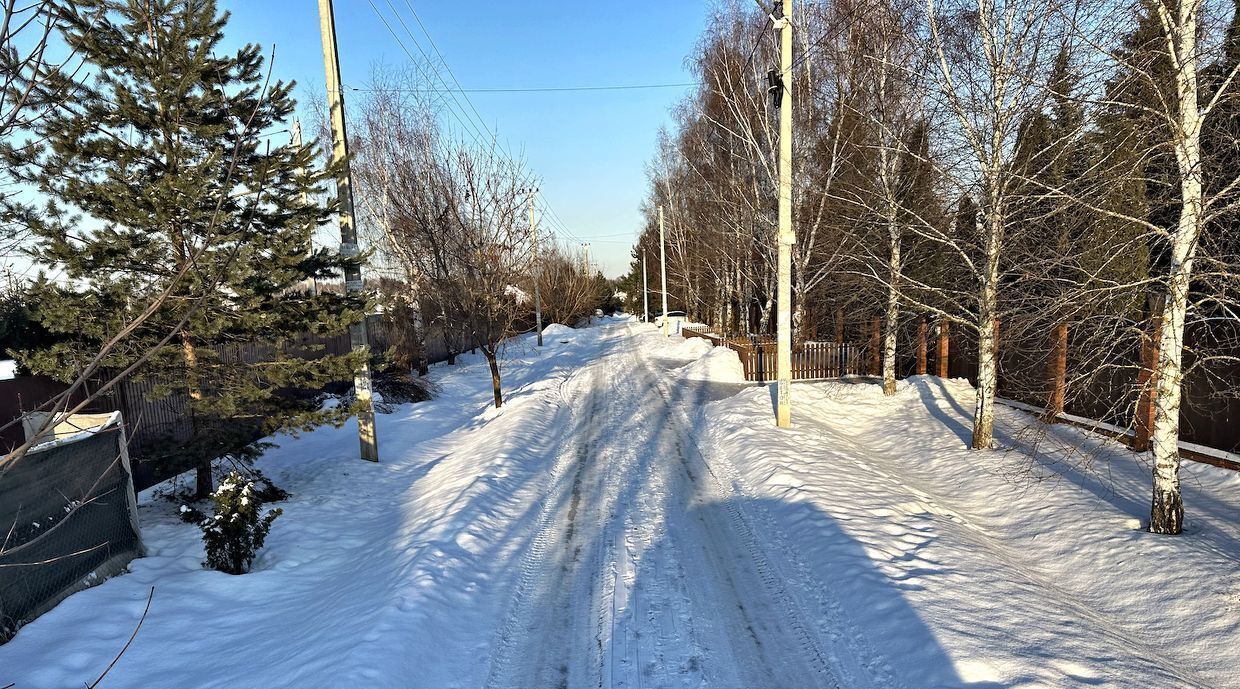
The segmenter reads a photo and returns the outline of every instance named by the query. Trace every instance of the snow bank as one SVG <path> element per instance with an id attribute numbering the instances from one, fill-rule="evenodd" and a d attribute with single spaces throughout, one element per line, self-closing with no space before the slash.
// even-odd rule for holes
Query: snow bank
<path id="1" fill-rule="evenodd" d="M 679 370 L 686 379 L 726 383 L 745 383 L 743 367 L 736 352 L 728 347 L 713 347 L 698 359 Z M 694 338 L 695 341 L 706 342 L 698 338 Z"/>
<path id="2" fill-rule="evenodd" d="M 578 332 L 577 330 L 569 326 L 558 323 L 552 323 L 544 328 L 542 332 L 544 339 L 551 339 L 568 337 Z"/>
<path id="3" fill-rule="evenodd" d="M 693 338 L 683 338 L 681 342 L 675 347 L 676 354 L 685 357 L 700 357 L 711 351 L 714 347 L 710 342 L 704 339 L 695 337 Z M 679 337 L 674 335 L 673 337 Z"/>
<path id="4" fill-rule="evenodd" d="M 17 364 L 15 360 L 0 360 L 0 380 L 15 378 Z"/>
<path id="5" fill-rule="evenodd" d="M 897 395 L 885 397 L 874 382 L 794 384 L 792 431 L 774 428 L 769 390 L 758 387 L 705 407 L 698 444 L 720 471 L 734 474 L 742 491 L 753 496 L 752 516 L 768 535 L 772 555 L 784 558 L 786 571 L 830 578 L 820 591 L 793 590 L 803 608 L 824 610 L 823 628 L 853 638 L 860 658 L 883 671 L 873 686 L 942 687 L 1240 687 L 1239 579 L 1236 574 L 1240 550 L 1240 474 L 1187 461 L 1183 468 L 1187 528 L 1183 537 L 1146 534 L 1150 485 L 1148 456 L 1134 454 L 1115 442 L 1066 425 L 1044 426 L 1029 414 L 1006 408 L 996 409 L 997 452 L 967 450 L 975 391 L 965 382 L 919 377 L 902 382 Z"/>

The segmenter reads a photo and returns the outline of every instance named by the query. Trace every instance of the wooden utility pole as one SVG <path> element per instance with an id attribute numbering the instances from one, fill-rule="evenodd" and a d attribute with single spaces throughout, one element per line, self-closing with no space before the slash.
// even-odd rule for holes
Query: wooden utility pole
<path id="1" fill-rule="evenodd" d="M 353 257 L 359 255 L 350 172 L 348 161 L 348 146 L 332 0 L 319 0 L 319 7 L 332 139 L 332 160 L 340 167 L 336 182 L 341 240 L 340 252 L 343 256 Z M 360 321 L 349 326 L 352 351 L 364 354 L 359 367 L 355 372 L 355 394 L 359 405 L 358 426 L 362 460 L 378 461 L 378 446 L 373 406 L 367 325 L 365 314 Z M 345 285 L 347 294 L 363 293 L 364 285 L 360 265 L 345 269 Z"/>
<path id="2" fill-rule="evenodd" d="M 778 85 L 780 92 L 779 112 L 780 116 L 778 222 L 777 355 L 777 425 L 782 428 L 791 428 L 791 402 L 790 398 L 792 338 L 791 325 L 791 294 L 792 250 L 795 240 L 792 222 L 792 68 L 793 38 L 791 21 L 793 0 L 782 0 L 782 16 L 775 22 L 781 37 L 780 74 Z"/>
<path id="3" fill-rule="evenodd" d="M 535 219 L 534 198 L 535 190 L 531 190 L 528 199 L 529 224 L 531 235 L 533 255 L 533 266 L 534 296 L 537 338 L 536 345 L 542 348 L 543 342 L 540 293 L 541 272 Z"/>
<path id="4" fill-rule="evenodd" d="M 663 206 L 659 205 L 658 211 L 661 257 L 660 255 L 662 298 L 663 330 L 664 337 L 668 336 L 668 298 L 667 289 L 666 256 L 664 218 Z"/>
<path id="5" fill-rule="evenodd" d="M 649 310 L 648 287 L 647 274 L 646 253 L 644 248 L 642 254 L 643 282 L 643 322 L 649 322 L 648 314 Z"/>

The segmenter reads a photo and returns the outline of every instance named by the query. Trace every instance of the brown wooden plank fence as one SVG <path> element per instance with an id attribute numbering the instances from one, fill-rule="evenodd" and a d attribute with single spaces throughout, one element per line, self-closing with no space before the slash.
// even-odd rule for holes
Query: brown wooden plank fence
<path id="1" fill-rule="evenodd" d="M 792 354 L 792 380 L 819 380 L 854 375 L 866 375 L 866 355 L 869 349 L 864 345 L 849 343 L 823 342 L 804 342 L 794 346 Z M 724 336 L 688 328 L 681 328 L 684 338 L 697 337 L 705 339 L 717 346 L 725 346 L 737 352 L 745 372 L 746 382 L 768 382 L 776 379 L 777 357 L 776 337 L 768 335 Z"/>

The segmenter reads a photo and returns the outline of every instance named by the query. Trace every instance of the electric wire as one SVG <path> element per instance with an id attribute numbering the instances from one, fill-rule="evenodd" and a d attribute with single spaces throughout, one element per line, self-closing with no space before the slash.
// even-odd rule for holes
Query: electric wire
<path id="1" fill-rule="evenodd" d="M 446 93 L 459 112 L 449 110 L 462 127 L 467 125 L 472 132 L 475 143 L 486 148 L 485 137 L 497 151 L 501 141 L 497 133 L 492 131 L 470 98 L 468 93 L 493 93 L 599 91 L 686 87 L 694 84 L 654 84 L 486 89 L 466 89 L 455 75 L 435 40 L 409 0 L 403 2 L 425 37 L 437 61 L 424 49 L 391 0 L 384 0 L 392 13 L 428 64 L 440 64 L 454 85 L 455 89 L 441 76 L 436 73 L 434 80 L 422 70 L 424 78 L 433 85 L 436 78 L 443 88 L 425 91 Z M 567 223 L 561 218 L 543 192 L 538 194 L 539 210 L 556 235 L 562 235 L 578 242 L 588 241 L 570 230 Z M 411 61 L 417 63 L 416 59 L 373 0 L 367 0 L 372 9 Z M 506 141 L 503 141 L 504 150 L 499 152 L 515 167 L 516 163 Z M 602 243 L 627 243 L 603 238 Z M 355 91 L 364 91 L 360 87 L 345 87 Z"/>
<path id="2" fill-rule="evenodd" d="M 618 91 L 671 88 L 684 88 L 696 86 L 696 82 L 682 82 L 677 83 L 614 85 L 577 86 L 561 87 L 526 87 L 431 89 L 382 89 L 388 91 L 419 93 L 458 93 L 462 94 L 477 93 L 543 93 L 576 92 Z M 361 87 L 345 86 L 348 90 L 362 92 L 372 92 L 377 89 Z"/>
<path id="3" fill-rule="evenodd" d="M 427 80 L 431 82 L 431 78 L 421 66 L 423 63 L 416 59 L 412 53 L 373 0 L 367 0 L 369 5 L 401 49 Z M 477 144 L 482 145 L 483 137 L 470 120 L 468 124 L 468 130 L 464 129 L 468 118 L 459 116 L 456 112 L 451 112 L 452 116 L 462 127 L 464 132 L 470 135 Z M 425 59 L 428 63 L 431 58 L 415 43 Z M 464 108 L 458 103 L 453 95 L 453 100 L 463 116 Z"/>
<path id="4" fill-rule="evenodd" d="M 504 148 L 501 152 L 511 165 L 518 167 L 506 140 L 502 141 L 496 132 L 492 131 L 476 107 L 444 56 L 427 27 L 409 1 L 405 0 L 405 4 L 413 18 L 426 38 L 430 48 L 457 89 L 453 90 L 443 78 L 439 78 L 440 84 L 449 91 L 449 95 L 461 110 L 461 114 L 472 123 L 476 122 L 486 133 L 493 146 L 502 144 Z M 421 46 L 401 17 L 391 0 L 385 0 L 410 37 L 429 62 L 434 62 Z M 544 194 L 540 192 L 539 197 L 555 220 L 567 233 L 567 227 L 555 212 Z M 466 112 L 455 97 L 458 92 L 469 107 L 470 112 Z M 533 178 L 532 170 L 527 176 Z"/>

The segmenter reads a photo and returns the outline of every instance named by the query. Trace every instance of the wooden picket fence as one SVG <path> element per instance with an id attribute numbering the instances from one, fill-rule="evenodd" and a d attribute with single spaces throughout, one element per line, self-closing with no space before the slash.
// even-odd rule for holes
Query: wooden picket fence
<path id="1" fill-rule="evenodd" d="M 850 343 L 824 342 L 804 342 L 794 346 L 791 359 L 793 380 L 820 380 L 855 375 L 866 375 L 867 346 Z M 682 327 L 682 335 L 687 338 L 696 337 L 705 339 L 717 346 L 725 346 L 737 352 L 744 369 L 746 382 L 768 382 L 776 379 L 777 363 L 776 337 L 768 335 L 723 336 Z"/>

